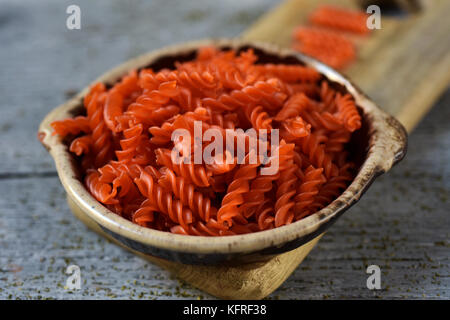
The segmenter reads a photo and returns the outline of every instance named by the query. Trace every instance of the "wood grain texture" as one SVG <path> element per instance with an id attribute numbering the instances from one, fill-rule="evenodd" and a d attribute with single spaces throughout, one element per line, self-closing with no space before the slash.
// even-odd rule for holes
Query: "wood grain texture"
<path id="1" fill-rule="evenodd" d="M 0 247 L 0 299 L 193 299 L 208 299 L 212 297 L 172 277 L 169 272 L 110 243 L 87 229 L 71 214 L 65 200 L 64 191 L 55 173 L 52 160 L 35 138 L 37 127 L 44 115 L 78 89 L 106 70 L 129 58 L 171 43 L 211 36 L 234 37 L 250 25 L 260 14 L 276 5 L 275 1 L 248 2 L 192 1 L 180 1 L 124 2 L 119 0 L 79 1 L 85 19 L 81 32 L 68 32 L 64 27 L 63 15 L 67 4 L 62 1 L 3 1 L 0 16 L 0 40 L 7 50 L 0 50 L 0 91 L 2 98 L 0 124 Z M 382 177 L 374 184 L 361 202 L 347 213 L 335 224 L 303 262 L 268 299 L 381 298 L 450 299 L 448 210 L 450 191 L 450 129 L 448 125 L 450 96 L 449 91 L 410 137 L 410 150 L 405 160 L 388 175 Z M 64 272 L 69 264 L 79 264 L 82 274 L 82 290 L 71 291 L 64 288 L 67 276 Z M 365 267 L 377 263 L 382 269 L 382 291 L 367 290 Z"/>

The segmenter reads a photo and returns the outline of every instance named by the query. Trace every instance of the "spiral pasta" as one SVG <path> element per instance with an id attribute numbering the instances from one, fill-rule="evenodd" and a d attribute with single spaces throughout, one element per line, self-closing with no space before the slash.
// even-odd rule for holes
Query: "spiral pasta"
<path id="1" fill-rule="evenodd" d="M 367 28 L 366 22 L 368 17 L 366 13 L 360 11 L 341 8 L 336 7 L 328 5 L 322 5 L 311 14 L 309 18 L 312 23 L 318 25 L 329 27 L 346 31 L 353 32 L 361 34 L 366 34 L 371 31 Z"/>
<path id="2" fill-rule="evenodd" d="M 215 217 L 218 210 L 211 205 L 211 199 L 205 196 L 200 191 L 196 191 L 195 185 L 188 183 L 183 177 L 179 177 L 171 170 L 165 167 L 162 176 L 159 178 L 158 183 L 174 194 L 175 197 L 181 201 L 183 205 L 187 206 L 204 221 L 207 222 L 211 217 Z"/>
<path id="3" fill-rule="evenodd" d="M 293 159 L 294 155 L 293 151 L 295 146 L 294 144 L 283 144 L 283 139 L 279 151 L 279 170 L 280 176 L 277 181 L 276 200 L 274 207 L 275 213 L 275 226 L 277 227 L 291 223 L 295 217 L 292 208 L 295 204 L 292 198 L 296 193 L 297 177 L 296 179 L 294 172 L 298 169 Z"/>
<path id="4" fill-rule="evenodd" d="M 249 182 L 256 178 L 256 173 L 259 163 L 251 164 L 250 159 L 251 154 L 249 153 L 246 157 L 243 164 L 239 168 L 233 176 L 233 180 L 227 189 L 227 193 L 223 198 L 221 207 L 217 213 L 218 221 L 219 223 L 224 222 L 230 227 L 233 223 L 233 218 L 236 219 L 245 220 L 244 216 L 239 213 L 238 207 L 244 203 L 244 199 L 243 194 L 249 191 L 250 187 Z"/>
<path id="5" fill-rule="evenodd" d="M 51 124 L 54 131 L 53 134 L 57 134 L 61 136 L 65 136 L 70 134 L 75 135 L 81 132 L 86 132 L 84 133 L 90 132 L 90 128 L 89 119 L 83 116 L 79 116 L 72 119 L 67 119 L 59 121 L 56 121 Z"/>
<path id="6" fill-rule="evenodd" d="M 342 95 L 338 94 L 336 99 L 336 103 L 338 110 L 338 114 L 344 123 L 345 127 L 351 132 L 361 127 L 361 120 L 357 110 L 353 99 L 350 94 Z"/>
<path id="7" fill-rule="evenodd" d="M 315 169 L 311 164 L 305 171 L 301 184 L 299 185 L 297 194 L 295 197 L 295 206 L 294 208 L 296 219 L 302 218 L 306 216 L 311 212 L 307 211 L 314 201 L 314 196 L 318 194 L 320 185 L 326 181 L 322 174 L 324 168 Z"/>
<path id="8" fill-rule="evenodd" d="M 356 50 L 352 42 L 345 36 L 337 32 L 313 27 L 306 27 L 300 26 L 294 32 L 294 37 L 296 41 L 294 48 L 306 54 L 310 55 L 327 64 L 335 68 L 340 69 L 346 66 L 356 58 Z"/>
<path id="9" fill-rule="evenodd" d="M 147 198 L 148 203 L 157 208 L 162 213 L 168 215 L 171 221 L 178 224 L 185 230 L 189 229 L 188 225 L 194 221 L 194 215 L 190 209 L 183 205 L 181 201 L 177 199 L 173 199 L 172 194 L 165 190 L 155 182 L 151 174 L 142 169 L 139 178 L 135 178 L 134 181 L 138 187 L 141 194 Z"/>
<path id="10" fill-rule="evenodd" d="M 361 119 L 353 97 L 338 90 L 315 70 L 303 65 L 261 63 L 253 50 L 236 51 L 205 47 L 199 49 L 193 61 L 175 62 L 175 68 L 156 71 L 149 68 L 130 72 L 109 89 L 99 83 L 92 86 L 84 99 L 85 115 L 52 122 L 53 132 L 69 143 L 69 150 L 79 161 L 85 185 L 94 198 L 119 215 L 143 227 L 185 235 L 206 236 L 229 236 L 266 230 L 289 224 L 314 213 L 332 202 L 346 187 L 353 178 L 354 164 L 350 162 L 347 147 L 353 132 L 361 127 Z M 172 141 L 172 136 L 179 128 L 192 135 L 182 141 L 188 148 L 177 151 L 183 156 L 190 157 L 191 161 L 176 161 L 173 151 L 181 142 Z M 208 162 L 204 156 L 199 164 L 191 160 L 199 150 L 202 157 L 214 142 L 223 142 L 223 150 L 214 149 Z M 199 141 L 195 134 L 199 130 L 203 133 L 212 130 L 221 136 Z M 278 135 L 279 139 L 274 143 L 271 139 Z"/>
<path id="11" fill-rule="evenodd" d="M 337 69 L 343 69 L 356 59 L 356 49 L 351 37 L 348 37 L 348 33 L 353 33 L 353 38 L 357 35 L 367 35 L 370 31 L 367 25 L 368 16 L 365 12 L 346 8 L 328 5 L 321 5 L 308 16 L 309 25 L 298 26 L 294 31 L 293 36 L 294 40 L 292 46 L 294 49 L 311 56 Z"/>
<path id="12" fill-rule="evenodd" d="M 100 87 L 94 87 L 93 90 L 97 90 L 100 92 L 94 93 L 87 106 L 86 107 L 88 120 L 89 120 L 90 131 L 92 136 L 93 144 L 92 151 L 94 166 L 98 167 L 103 165 L 112 159 L 113 153 L 113 148 L 112 133 L 108 128 L 104 116 L 104 108 L 106 96 L 105 92 L 103 92 L 104 88 Z"/>

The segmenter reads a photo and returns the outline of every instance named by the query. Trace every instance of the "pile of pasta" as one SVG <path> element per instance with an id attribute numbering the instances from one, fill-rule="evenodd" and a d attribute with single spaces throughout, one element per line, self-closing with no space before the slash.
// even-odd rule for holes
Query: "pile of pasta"
<path id="1" fill-rule="evenodd" d="M 313 214 L 333 201 L 348 185 L 353 178 L 354 165 L 348 159 L 346 148 L 352 133 L 361 126 L 361 119 L 351 95 L 338 92 L 314 69 L 301 65 L 261 63 L 252 49 L 237 52 L 233 50 L 220 50 L 213 47 L 199 48 L 195 60 L 175 63 L 172 69 L 153 70 L 149 68 L 131 72 L 110 88 L 101 83 L 94 84 L 84 99 L 85 115 L 53 122 L 54 132 L 70 143 L 69 151 L 76 155 L 83 173 L 85 186 L 97 200 L 117 214 L 141 226 L 179 234 L 206 236 L 224 236 L 256 232 L 286 225 Z M 268 161 L 249 161 L 254 150 L 246 143 L 244 163 L 222 161 L 225 153 L 216 153 L 212 163 L 175 163 L 171 154 L 174 143 L 171 138 L 173 131 L 181 128 L 193 132 L 194 121 L 200 121 L 204 131 L 212 127 L 220 131 L 244 129 L 266 130 L 269 136 L 277 128 L 280 139 L 275 151 L 269 144 Z M 278 170 L 268 176 L 260 171 L 274 162 L 278 162 Z M 210 143 L 202 141 L 203 148 Z"/>

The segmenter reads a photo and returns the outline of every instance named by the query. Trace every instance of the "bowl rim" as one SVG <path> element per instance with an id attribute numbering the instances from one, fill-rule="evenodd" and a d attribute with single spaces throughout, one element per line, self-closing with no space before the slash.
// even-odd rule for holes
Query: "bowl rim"
<path id="1" fill-rule="evenodd" d="M 407 132 L 397 120 L 382 110 L 346 77 L 330 67 L 309 56 L 271 44 L 255 41 L 236 39 L 205 39 L 170 46 L 144 54 L 125 62 L 102 75 L 72 98 L 49 113 L 40 124 L 38 136 L 42 144 L 47 148 L 54 160 L 59 177 L 67 193 L 88 216 L 103 227 L 119 235 L 150 246 L 168 250 L 188 253 L 209 254 L 253 253 L 272 247 L 279 247 L 288 242 L 322 231 L 321 226 L 335 219 L 357 201 L 377 176 L 387 171 L 405 155 L 407 146 Z M 327 80 L 340 83 L 354 98 L 356 103 L 368 120 L 370 141 L 367 156 L 354 180 L 340 196 L 323 209 L 303 219 L 287 225 L 268 230 L 241 235 L 215 237 L 180 235 L 139 226 L 109 210 L 93 197 L 78 178 L 73 163 L 73 158 L 67 147 L 58 136 L 52 135 L 51 121 L 71 117 L 70 112 L 79 107 L 90 86 L 97 82 L 112 84 L 131 69 L 137 69 L 147 66 L 161 57 L 192 52 L 202 46 L 210 46 L 234 48 L 251 47 L 281 57 L 293 56 L 302 63 L 319 71 Z"/>

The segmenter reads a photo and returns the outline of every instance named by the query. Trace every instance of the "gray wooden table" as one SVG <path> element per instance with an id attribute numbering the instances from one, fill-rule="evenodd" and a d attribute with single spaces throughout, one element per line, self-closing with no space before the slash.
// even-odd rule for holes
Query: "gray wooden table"
<path id="1" fill-rule="evenodd" d="M 274 5 L 276 1 L 105 1 L 75 1 L 81 7 L 82 29 L 75 31 L 66 30 L 66 8 L 73 2 L 52 0 L 32 1 L 0 0 L 0 221 L 0 299 L 92 299 L 111 298 L 124 299 L 213 298 L 172 277 L 165 271 L 112 244 L 88 230 L 71 215 L 51 159 L 36 139 L 37 126 L 45 114 L 104 71 L 125 60 L 150 50 L 176 42 L 213 36 L 235 37 L 262 13 Z M 344 215 L 323 238 L 309 256 L 283 285 L 268 298 L 275 299 L 370 298 L 416 298 L 437 299 L 450 298 L 449 236 L 450 186 L 450 91 L 446 92 L 429 114 L 410 137 L 410 146 L 406 159 L 387 175 L 380 178 L 357 205 Z M 372 264 L 380 266 L 382 273 L 382 290 L 371 291 L 366 288 L 366 267 Z M 65 270 L 71 263 L 81 267 L 81 290 L 67 291 Z"/>

